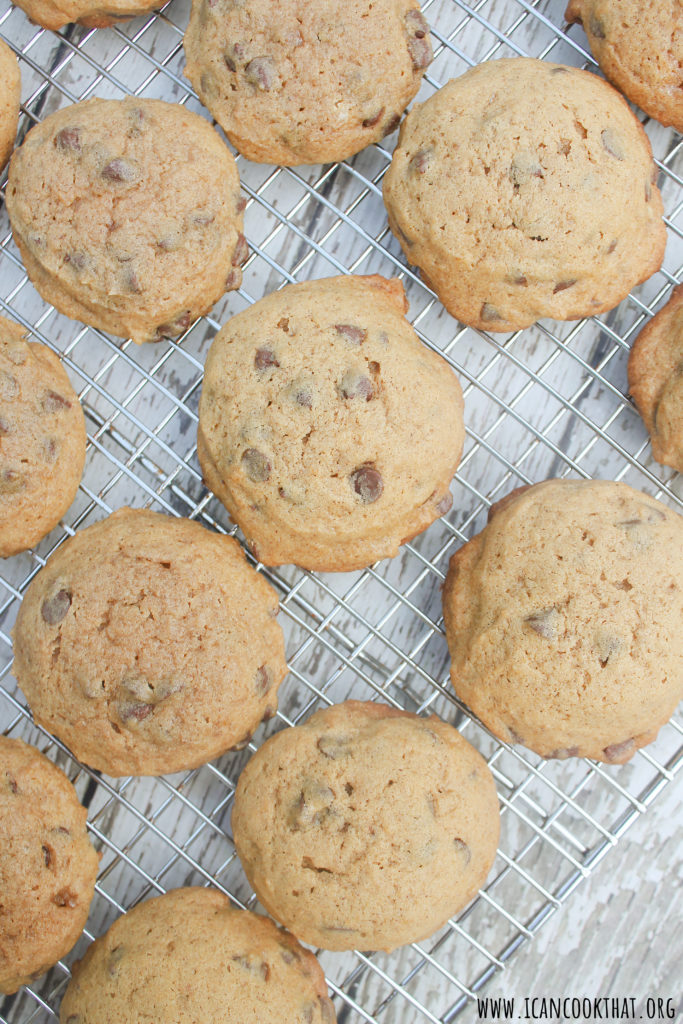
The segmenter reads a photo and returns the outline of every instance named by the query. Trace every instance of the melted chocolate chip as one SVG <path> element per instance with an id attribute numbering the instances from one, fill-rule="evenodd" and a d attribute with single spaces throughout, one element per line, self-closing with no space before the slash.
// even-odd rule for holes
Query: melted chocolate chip
<path id="1" fill-rule="evenodd" d="M 326 757 L 333 760 L 337 760 L 349 756 L 350 752 L 350 742 L 347 738 L 333 735 L 324 734 L 316 742 L 317 749 Z"/>
<path id="2" fill-rule="evenodd" d="M 398 127 L 400 123 L 401 119 L 401 114 L 395 114 L 388 120 L 383 130 L 383 137 L 386 137 L 394 132 Z"/>
<path id="3" fill-rule="evenodd" d="M 335 330 L 347 341 L 354 346 L 359 346 L 367 339 L 367 331 L 354 325 L 344 324 L 335 324 Z"/>
<path id="4" fill-rule="evenodd" d="M 53 595 L 42 602 L 41 609 L 41 615 L 46 624 L 53 626 L 58 624 L 63 621 L 68 612 L 72 602 L 72 593 L 66 589 L 62 588 Z"/>
<path id="5" fill-rule="evenodd" d="M 189 326 L 191 322 L 191 316 L 190 311 L 184 311 L 175 318 L 172 322 L 162 325 L 157 328 L 156 336 L 156 340 L 160 340 L 163 338 L 173 338 L 178 336 L 184 332 Z"/>
<path id="6" fill-rule="evenodd" d="M 464 865 L 467 866 L 471 859 L 471 850 L 465 841 L 460 838 L 456 838 L 453 840 L 457 853 L 464 859 Z"/>
<path id="7" fill-rule="evenodd" d="M 142 722 L 154 711 L 153 705 L 141 702 L 122 702 L 119 706 L 118 710 L 120 719 L 124 722 L 133 721 Z"/>
<path id="8" fill-rule="evenodd" d="M 247 476 L 252 482 L 261 483 L 267 481 L 270 477 L 271 469 L 271 465 L 267 457 L 256 449 L 250 448 L 245 450 L 242 456 L 242 465 Z"/>
<path id="9" fill-rule="evenodd" d="M 0 416 L 0 437 L 7 436 L 11 432 L 11 428 L 10 424 L 8 420 Z"/>
<path id="10" fill-rule="evenodd" d="M 254 359 L 254 367 L 259 370 L 264 370 L 272 367 L 279 368 L 280 364 L 274 352 L 268 348 L 263 347 L 257 349 Z"/>
<path id="11" fill-rule="evenodd" d="M 254 689 L 258 697 L 264 697 L 269 691 L 273 684 L 273 678 L 270 669 L 264 664 L 259 667 L 256 672 L 254 678 Z"/>
<path id="12" fill-rule="evenodd" d="M 453 498 L 452 493 L 448 492 L 440 498 L 436 505 L 436 509 L 439 515 L 442 516 L 448 512 L 452 508 L 453 502 Z"/>
<path id="13" fill-rule="evenodd" d="M 66 263 L 75 270 L 79 271 L 85 268 L 87 261 L 86 254 L 80 251 L 74 251 L 66 254 L 64 258 Z"/>
<path id="14" fill-rule="evenodd" d="M 370 117 L 366 118 L 362 121 L 362 127 L 365 128 L 375 127 L 379 122 L 383 116 L 385 112 L 385 107 L 381 107 L 376 113 Z"/>
<path id="15" fill-rule="evenodd" d="M 107 163 L 100 174 L 105 180 L 117 183 L 130 183 L 136 180 L 138 176 L 138 171 L 136 166 L 131 162 L 123 158 L 117 158 Z"/>
<path id="16" fill-rule="evenodd" d="M 591 13 L 588 23 L 588 30 L 591 35 L 598 39 L 605 39 L 606 35 L 603 22 L 593 13 Z"/>
<path id="17" fill-rule="evenodd" d="M 631 738 L 622 742 L 610 745 L 604 748 L 603 752 L 609 762 L 614 762 L 623 759 L 625 754 L 629 756 L 635 752 L 635 740 Z"/>
<path id="18" fill-rule="evenodd" d="M 244 234 L 240 233 L 239 232 L 236 244 L 235 251 L 232 258 L 232 265 L 241 267 L 245 263 L 249 256 L 249 247 Z"/>
<path id="19" fill-rule="evenodd" d="M 433 156 L 433 151 L 432 147 L 418 151 L 411 159 L 408 166 L 410 172 L 418 174 L 424 174 L 427 170 Z"/>
<path id="20" fill-rule="evenodd" d="M 429 34 L 429 27 L 421 11 L 416 9 L 407 12 L 405 16 L 405 24 L 408 35 L 408 49 L 414 70 L 422 70 L 429 66 L 433 58 L 433 52 Z"/>
<path id="21" fill-rule="evenodd" d="M 46 868 L 50 869 L 53 865 L 55 861 L 55 857 L 54 850 L 48 845 L 43 844 L 42 849 L 43 857 Z"/>
<path id="22" fill-rule="evenodd" d="M 338 386 L 338 392 L 342 399 L 351 400 L 357 398 L 368 402 L 375 397 L 374 387 L 372 381 L 366 376 L 355 371 L 347 371 Z"/>
<path id="23" fill-rule="evenodd" d="M 556 294 L 570 288 L 577 283 L 576 278 L 571 280 L 563 281 L 556 284 L 553 290 L 553 294 Z"/>
<path id="24" fill-rule="evenodd" d="M 606 152 L 619 161 L 623 161 L 625 157 L 623 146 L 619 137 L 612 129 L 606 129 L 601 132 L 601 142 Z"/>
<path id="25" fill-rule="evenodd" d="M 270 57 L 256 57 L 247 64 L 244 72 L 246 80 L 260 91 L 269 91 L 272 87 L 275 76 L 275 63 Z"/>
<path id="26" fill-rule="evenodd" d="M 66 887 L 54 895 L 53 901 L 57 906 L 62 907 L 75 908 L 78 904 L 78 900 L 76 894 Z"/>
<path id="27" fill-rule="evenodd" d="M 483 322 L 492 322 L 501 321 L 503 319 L 497 309 L 490 303 L 484 302 L 481 308 L 480 317 Z"/>
<path id="28" fill-rule="evenodd" d="M 114 977 L 117 973 L 117 969 L 125 954 L 125 947 L 120 945 L 112 949 L 107 959 L 107 969 L 110 976 Z"/>
<path id="29" fill-rule="evenodd" d="M 362 503 L 367 504 L 373 503 L 381 497 L 384 487 L 382 477 L 378 470 L 372 465 L 364 465 L 355 470 L 351 475 L 350 479 L 355 492 L 360 498 Z"/>
<path id="30" fill-rule="evenodd" d="M 9 771 L 5 771 L 5 778 L 11 793 L 15 796 L 18 792 L 18 786 L 15 778 Z"/>
<path id="31" fill-rule="evenodd" d="M 233 268 L 226 277 L 225 289 L 228 291 L 235 290 L 240 287 L 242 280 L 242 273 L 240 268 Z"/>
<path id="32" fill-rule="evenodd" d="M 578 756 L 579 752 L 579 746 L 572 746 L 570 747 L 557 749 L 548 755 L 548 759 L 557 759 L 562 760 Z"/>
<path id="33" fill-rule="evenodd" d="M 13 399 L 18 395 L 20 390 L 19 385 L 15 377 L 6 371 L 0 371 L 0 398 L 7 400 Z"/>
<path id="34" fill-rule="evenodd" d="M 48 390 L 45 394 L 42 400 L 42 408 L 45 413 L 54 413 L 71 408 L 71 402 L 58 393 L 52 390 Z"/>
<path id="35" fill-rule="evenodd" d="M 552 640 L 557 637 L 558 626 L 560 617 L 558 612 L 553 606 L 534 613 L 523 620 L 525 625 L 529 626 L 532 630 L 545 639 Z"/>
<path id="36" fill-rule="evenodd" d="M 76 127 L 66 127 L 58 132 L 55 136 L 53 142 L 55 147 L 62 152 L 81 152 L 81 146 L 80 129 Z"/>
<path id="37" fill-rule="evenodd" d="M 0 472 L 0 495 L 9 495 L 19 493 L 25 489 L 27 485 L 25 476 L 21 473 L 12 469 L 5 469 Z"/>

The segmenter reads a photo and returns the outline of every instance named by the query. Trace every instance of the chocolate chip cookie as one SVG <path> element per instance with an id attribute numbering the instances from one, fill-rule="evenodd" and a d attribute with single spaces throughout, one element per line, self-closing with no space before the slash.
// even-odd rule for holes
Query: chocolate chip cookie
<path id="1" fill-rule="evenodd" d="M 453 728 L 434 716 L 424 718 L 380 704 L 351 701 L 314 713 L 305 724 L 279 732 L 269 739 L 249 762 L 238 781 L 232 820 L 235 845 L 247 876 L 263 906 L 302 941 L 331 950 L 391 950 L 406 943 L 428 937 L 471 900 L 485 880 L 495 857 L 499 834 L 499 810 L 493 778 L 483 757 Z"/>
<path id="2" fill-rule="evenodd" d="M 636 117 L 613 87 L 588 72 L 534 59 L 493 59 L 454 79 L 407 116 L 383 187 L 391 227 L 410 263 L 417 265 L 450 313 L 466 324 L 491 331 L 510 331 L 528 326 L 543 316 L 568 321 L 609 310 L 661 266 L 666 238 L 650 143 Z"/>
<path id="3" fill-rule="evenodd" d="M 123 100 L 92 99 L 59 110 L 34 127 L 11 159 L 6 199 L 14 236 L 30 277 L 41 295 L 62 313 L 113 334 L 142 342 L 180 335 L 225 292 L 241 284 L 240 266 L 249 253 L 242 230 L 242 207 L 236 162 L 208 122 L 177 104 L 129 97 Z"/>
<path id="4" fill-rule="evenodd" d="M 25 592 L 14 631 L 14 671 L 38 722 L 59 737 L 85 763 L 112 776 L 162 774 L 196 767 L 245 742 L 262 719 L 275 714 L 278 688 L 286 671 L 282 631 L 275 619 L 279 605 L 274 589 L 247 564 L 238 542 L 211 532 L 194 522 L 144 510 L 123 509 L 69 538 L 49 559 Z"/>
<path id="5" fill-rule="evenodd" d="M 225 895 L 211 888 L 184 888 L 144 902 L 120 918 L 93 943 L 82 960 L 76 964 L 61 1006 L 61 1024 L 136 1024 L 143 1020 L 183 1024 L 213 1024 L 227 1020 L 250 1024 L 334 1024 L 336 1018 L 317 959 L 297 943 L 293 937 L 265 917 L 233 908 Z"/>
<path id="6" fill-rule="evenodd" d="M 20 107 L 21 81 L 18 61 L 12 50 L 0 39 L 0 172 L 3 169 L 12 151 L 16 137 Z"/>
<path id="7" fill-rule="evenodd" d="M 184 40 L 187 76 L 230 140 L 249 160 L 286 165 L 325 163 L 345 159 L 395 130 L 406 107 L 418 90 L 423 75 L 432 58 L 429 28 L 416 0 L 296 0 L 239 0 L 193 0 L 190 22 Z"/>
<path id="8" fill-rule="evenodd" d="M 630 354 L 628 366 L 629 390 L 651 437 L 653 457 L 659 462 L 683 473 L 683 285 L 679 285 L 673 292 L 668 302 L 643 329 L 637 337 Z"/>
<path id="9" fill-rule="evenodd" d="M 105 28 L 121 21 L 125 21 L 163 6 L 164 0 L 97 0 L 16 0 L 16 6 L 21 7 L 33 23 L 55 31 L 70 23 L 77 23 L 89 28 Z"/>
<path id="10" fill-rule="evenodd" d="M 56 354 L 43 344 L 25 341 L 24 328 L 0 316 L 0 559 L 34 546 L 54 528 L 74 500 L 82 475 L 86 451 L 86 434 L 84 416 L 77 396 Z"/>
<path id="11" fill-rule="evenodd" d="M 510 743 L 520 743 L 546 758 L 587 757 L 610 763 L 623 763 L 655 737 L 683 695 L 683 649 L 679 635 L 683 613 L 683 519 L 660 502 L 619 482 L 550 480 L 525 489 L 493 508 L 488 526 L 452 556 L 443 596 L 445 627 L 452 660 L 451 677 L 454 690 L 495 735 Z"/>
<path id="12" fill-rule="evenodd" d="M 462 395 L 459 383 L 443 359 L 422 345 L 404 316 L 407 306 L 401 283 L 378 277 L 337 277 L 289 286 L 270 295 L 228 322 L 215 338 L 207 359 L 199 413 L 198 453 L 205 480 L 240 526 L 257 557 L 268 565 L 291 563 L 322 571 L 347 571 L 396 554 L 400 545 L 423 530 L 452 506 L 449 486 L 463 447 Z"/>
<path id="13" fill-rule="evenodd" d="M 683 11 L 680 0 L 654 0 L 648 4 L 636 0 L 570 0 L 565 15 L 567 22 L 581 22 L 588 37 L 592 53 L 608 79 L 632 101 L 661 123 L 683 132 Z"/>
<path id="14" fill-rule="evenodd" d="M 86 830 L 86 810 L 79 802 L 73 786 L 64 773 L 34 748 L 19 740 L 0 736 L 0 993 L 9 994 L 41 975 L 73 948 L 85 925 L 94 891 L 99 859 L 88 838 Z"/>

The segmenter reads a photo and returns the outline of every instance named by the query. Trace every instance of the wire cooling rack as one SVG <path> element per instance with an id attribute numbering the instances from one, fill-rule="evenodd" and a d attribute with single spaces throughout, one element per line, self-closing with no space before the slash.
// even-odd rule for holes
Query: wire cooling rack
<path id="1" fill-rule="evenodd" d="M 491 336 L 458 326 L 407 266 L 387 227 L 380 189 L 396 136 L 340 165 L 289 170 L 237 161 L 246 197 L 245 231 L 253 249 L 242 285 L 178 340 L 137 348 L 62 317 L 42 302 L 25 276 L 4 209 L 0 207 L 0 313 L 17 319 L 59 352 L 84 405 L 88 428 L 88 463 L 78 497 L 63 523 L 33 551 L 0 564 L 0 730 L 35 743 L 66 770 L 89 809 L 90 834 L 103 856 L 88 928 L 73 952 L 47 975 L 0 1004 L 2 1024 L 55 1020 L 72 961 L 122 912 L 146 897 L 183 884 L 215 884 L 241 905 L 255 905 L 230 840 L 230 813 L 234 787 L 243 763 L 271 731 L 301 720 L 316 708 L 345 698 L 378 699 L 422 713 L 435 712 L 451 722 L 486 756 L 496 779 L 502 811 L 502 843 L 486 888 L 468 908 L 429 940 L 386 954 L 320 954 L 340 1022 L 451 1022 L 569 896 L 682 767 L 682 720 L 664 726 L 657 741 L 620 769 L 584 761 L 550 762 L 496 741 L 458 704 L 448 684 L 448 660 L 440 613 L 440 591 L 450 555 L 483 524 L 488 505 L 515 486 L 555 475 L 622 479 L 681 509 L 682 479 L 652 461 L 644 428 L 626 396 L 626 359 L 636 333 L 683 275 L 683 147 L 680 137 L 648 121 L 667 212 L 669 243 L 663 269 L 610 314 L 576 324 L 545 323 L 510 336 Z M 213 334 L 228 316 L 285 283 L 344 272 L 378 273 L 403 277 L 417 333 L 451 362 L 465 388 L 467 435 L 464 456 L 453 487 L 454 509 L 391 560 L 354 574 L 314 575 L 292 568 L 262 571 L 280 592 L 290 672 L 282 688 L 280 715 L 260 729 L 249 749 L 188 773 L 157 779 L 111 780 L 76 763 L 58 742 L 34 726 L 11 672 L 11 630 L 23 591 L 49 555 L 67 536 L 122 505 L 148 506 L 234 532 L 220 504 L 203 487 L 196 455 L 197 408 L 204 360 Z M 127 92 L 200 106 L 183 76 L 182 34 L 190 14 L 185 0 L 173 0 L 159 13 L 98 32 L 71 26 L 58 35 L 36 28 L 5 0 L 0 0 L 0 34 L 20 56 L 23 83 L 20 140 L 32 124 L 60 106 L 92 96 L 120 97 Z M 579 28 L 562 33 L 564 0 L 428 0 L 423 7 L 433 29 L 436 56 L 422 87 L 422 97 L 479 61 L 522 54 L 594 68 Z"/>

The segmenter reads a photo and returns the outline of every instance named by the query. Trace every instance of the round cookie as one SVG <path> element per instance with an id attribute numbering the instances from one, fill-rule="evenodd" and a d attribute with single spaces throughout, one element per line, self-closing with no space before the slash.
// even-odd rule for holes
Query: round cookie
<path id="1" fill-rule="evenodd" d="M 213 759 L 235 745 L 243 745 L 261 720 L 275 714 L 278 687 L 286 671 L 282 631 L 275 619 L 279 605 L 274 589 L 248 565 L 238 543 L 185 519 L 177 519 L 147 510 L 122 509 L 65 541 L 28 586 L 14 628 L 14 672 L 37 721 L 60 738 L 85 763 L 112 776 L 155 775 L 194 768 Z"/>
<path id="2" fill-rule="evenodd" d="M 628 364 L 629 391 L 651 437 L 653 457 L 659 462 L 683 473 L 683 285 L 679 285 L 673 292 L 668 302 L 640 332 L 631 351 Z"/>
<path id="3" fill-rule="evenodd" d="M 418 90 L 425 70 L 433 58 L 429 29 L 416 0 L 314 0 L 244 0 L 238 4 L 218 0 L 193 0 L 190 22 L 184 40 L 187 64 L 185 74 L 230 140 L 249 160 L 286 165 L 326 163 L 345 159 L 395 130 L 406 107 Z"/>
<path id="4" fill-rule="evenodd" d="M 103 0 L 64 0 L 13 0 L 26 14 L 32 22 L 45 28 L 57 31 L 67 24 L 77 23 L 89 28 L 105 28 L 121 21 L 125 21 L 163 6 L 165 0 Z"/>
<path id="5" fill-rule="evenodd" d="M 73 786 L 64 773 L 34 748 L 19 740 L 0 736 L 0 993 L 9 994 L 41 975 L 73 948 L 85 925 L 94 891 L 99 859 L 88 838 L 86 830 L 86 810 L 79 802 Z"/>
<path id="6" fill-rule="evenodd" d="M 658 501 L 619 482 L 550 480 L 519 491 L 516 496 L 493 507 L 489 525 L 452 557 L 443 593 L 444 620 L 452 660 L 450 677 L 457 694 L 493 733 L 509 743 L 520 743 L 546 758 L 587 757 L 610 763 L 623 763 L 655 737 L 683 695 L 683 652 L 679 638 L 683 611 L 683 519 Z"/>
<path id="7" fill-rule="evenodd" d="M 292 285 L 271 294 L 229 321 L 217 335 L 208 354 L 199 412 L 198 453 L 205 480 L 243 530 L 256 556 L 268 565 L 290 563 L 322 571 L 345 571 L 364 567 L 381 558 L 395 556 L 400 545 L 422 531 L 451 507 L 450 483 L 460 458 L 464 439 L 462 394 L 458 381 L 442 358 L 422 345 L 404 316 L 407 306 L 401 283 L 378 277 L 339 277 Z"/>
<path id="8" fill-rule="evenodd" d="M 14 146 L 17 131 L 20 108 L 21 88 L 21 82 L 19 66 L 17 58 L 11 49 L 0 39 L 0 172 L 5 167 Z"/>
<path id="9" fill-rule="evenodd" d="M 323 973 L 314 955 L 300 946 L 293 937 L 265 917 L 232 908 L 228 898 L 214 889 L 184 888 L 144 902 L 120 918 L 91 945 L 83 959 L 74 966 L 72 978 L 63 999 L 60 1017 L 61 1024 L 112 1024 L 138 1024 L 141 1020 L 190 1024 L 212 1024 L 227 1020 L 249 1024 L 334 1024 L 336 1017 L 326 987 Z"/>
<path id="10" fill-rule="evenodd" d="M 26 341 L 24 328 L 0 316 L 0 559 L 34 546 L 56 525 L 74 500 L 82 475 L 86 451 L 86 433 L 84 417 L 79 401 L 56 354 L 45 345 Z"/>
<path id="11" fill-rule="evenodd" d="M 225 292 L 241 285 L 240 265 L 249 253 L 243 234 L 239 178 L 234 159 L 211 125 L 179 104 L 129 97 L 123 100 L 92 99 L 61 109 L 33 128 L 11 160 L 6 200 L 13 232 L 29 276 L 42 296 L 62 313 L 105 331 L 140 342 L 178 336 Z"/>
<path id="12" fill-rule="evenodd" d="M 609 310 L 660 267 L 667 239 L 649 140 L 627 104 L 611 86 L 588 72 L 527 58 L 490 60 L 447 84 L 406 118 L 383 187 L 390 225 L 410 263 L 417 265 L 448 311 L 465 324 L 491 331 L 508 331 L 527 327 L 543 316 L 567 321 Z"/>
<path id="13" fill-rule="evenodd" d="M 485 880 L 494 861 L 499 835 L 499 812 L 494 780 L 483 757 L 453 728 L 434 716 L 424 718 L 371 702 L 348 701 L 313 714 L 305 724 L 276 733 L 257 751 L 239 778 L 232 818 L 234 842 L 246 874 L 262 905 L 302 941 L 331 950 L 390 950 L 430 935 L 471 900 Z"/>
<path id="14" fill-rule="evenodd" d="M 570 0 L 565 15 L 567 23 L 581 22 L 588 38 L 592 52 L 606 77 L 632 101 L 661 123 L 683 131 L 683 13 L 680 0 L 653 0 L 649 4 L 636 0 Z"/>

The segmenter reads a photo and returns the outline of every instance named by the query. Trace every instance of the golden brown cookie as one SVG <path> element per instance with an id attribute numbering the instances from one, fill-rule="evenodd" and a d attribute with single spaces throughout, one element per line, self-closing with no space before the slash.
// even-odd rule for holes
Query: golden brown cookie
<path id="1" fill-rule="evenodd" d="M 303 725 L 276 733 L 255 754 L 239 778 L 232 819 L 235 846 L 248 878 L 263 906 L 302 941 L 331 950 L 391 950 L 406 943 L 428 937 L 471 900 L 485 880 L 495 857 L 499 834 L 499 810 L 493 778 L 483 757 L 453 728 L 434 716 L 424 718 L 380 704 L 349 701 L 314 713 Z"/>
<path id="2" fill-rule="evenodd" d="M 450 483 L 461 456 L 464 436 L 462 391 L 446 361 L 422 345 L 405 317 L 407 306 L 401 282 L 374 277 L 338 277 L 292 285 L 269 295 L 228 322 L 214 339 L 206 364 L 199 414 L 198 453 L 205 479 L 241 527 L 256 556 L 268 565 L 291 563 L 322 571 L 347 571 L 396 554 L 400 545 L 422 531 L 451 507 Z"/>
<path id="3" fill-rule="evenodd" d="M 0 559 L 34 546 L 54 528 L 74 500 L 82 475 L 86 451 L 86 433 L 84 417 L 78 398 L 56 354 L 43 344 L 26 341 L 24 328 L 0 316 Z"/>
<path id="4" fill-rule="evenodd" d="M 69 538 L 49 559 L 25 592 L 14 631 L 14 672 L 38 722 L 59 737 L 84 763 L 112 775 L 157 775 L 196 767 L 245 742 L 262 719 L 275 714 L 278 688 L 286 671 L 282 631 L 275 619 L 278 607 L 276 592 L 247 563 L 238 542 L 206 530 L 197 523 L 144 510 L 123 509 Z"/>
<path id="5" fill-rule="evenodd" d="M 21 94 L 21 81 L 18 60 L 12 50 L 0 39 L 0 172 L 3 169 L 13 149 L 17 131 Z"/>
<path id="6" fill-rule="evenodd" d="M 19 740 L 0 736 L 0 993 L 9 994 L 41 975 L 73 948 L 85 925 L 94 891 L 99 859 L 88 838 L 86 830 L 86 809 L 79 803 L 75 790 L 65 774 L 34 748 Z"/>
<path id="7" fill-rule="evenodd" d="M 345 159 L 396 129 L 403 111 L 417 91 L 432 56 L 429 28 L 415 0 L 280 0 L 275 5 L 268 0 L 193 0 L 191 19 L 184 40 L 187 76 L 203 101 L 239 151 L 251 160 L 286 165 L 325 163 Z"/>
<path id="8" fill-rule="evenodd" d="M 226 291 L 241 285 L 241 265 L 249 252 L 243 234 L 239 178 L 233 157 L 211 125 L 179 104 L 129 97 L 123 100 L 93 99 L 60 109 L 33 128 L 11 160 L 6 199 L 13 232 L 31 280 L 44 298 L 68 316 L 114 334 L 141 342 L 179 335 Z"/>
<path id="9" fill-rule="evenodd" d="M 630 99 L 662 124 L 670 125 L 683 133 L 683 6 L 680 0 L 649 0 L 645 4 L 639 0 L 570 0 L 565 15 L 567 22 L 581 22 L 588 38 L 592 52 L 606 77 Z"/>
<path id="10" fill-rule="evenodd" d="M 661 266 L 666 240 L 661 197 L 656 186 L 651 147 L 644 130 L 621 96 L 607 83 L 587 72 L 530 58 L 489 60 L 448 83 L 426 102 L 413 108 L 404 122 L 383 188 L 390 224 L 409 262 L 418 266 L 449 312 L 466 324 L 493 332 L 524 328 L 543 316 L 568 321 L 609 310 Z"/>
<path id="11" fill-rule="evenodd" d="M 679 285 L 673 292 L 668 302 L 640 332 L 631 351 L 628 364 L 629 390 L 651 437 L 653 457 L 659 462 L 683 473 L 683 285 Z"/>
<path id="12" fill-rule="evenodd" d="M 103 28 L 108 27 L 120 21 L 125 21 L 163 6 L 164 0 L 13 0 L 26 14 L 32 22 L 55 31 L 70 23 L 78 23 L 88 28 Z"/>
<path id="13" fill-rule="evenodd" d="M 140 1024 L 143 1020 L 171 1024 L 215 1024 L 219 1021 L 234 1021 L 240 1024 L 334 1024 L 336 1017 L 317 958 L 298 944 L 292 936 L 265 917 L 232 908 L 228 898 L 216 890 L 203 888 L 184 888 L 144 902 L 120 918 L 91 945 L 84 958 L 76 964 L 61 1006 L 60 1024 Z"/>
<path id="14" fill-rule="evenodd" d="M 683 519 L 660 502 L 619 482 L 550 480 L 521 491 L 513 500 L 494 506 L 488 526 L 453 555 L 443 593 L 444 620 L 452 660 L 450 677 L 457 694 L 495 735 L 508 742 L 520 743 L 546 758 L 587 757 L 610 763 L 624 763 L 640 748 L 653 740 L 683 695 L 683 646 L 679 635 L 683 613 Z"/>

